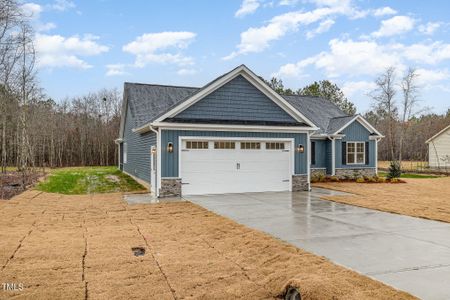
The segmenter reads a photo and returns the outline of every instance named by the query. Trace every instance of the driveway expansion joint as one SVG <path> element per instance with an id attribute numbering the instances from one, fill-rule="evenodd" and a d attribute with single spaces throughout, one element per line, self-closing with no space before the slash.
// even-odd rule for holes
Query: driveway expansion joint
<path id="1" fill-rule="evenodd" d="M 398 269 L 399 270 L 392 270 L 376 272 L 371 272 L 365 273 L 365 275 L 370 276 L 382 275 L 389 274 L 404 273 L 402 272 L 416 271 L 428 269 L 434 269 L 450 267 L 450 264 L 439 264 L 435 265 L 429 265 L 414 267 Z"/>

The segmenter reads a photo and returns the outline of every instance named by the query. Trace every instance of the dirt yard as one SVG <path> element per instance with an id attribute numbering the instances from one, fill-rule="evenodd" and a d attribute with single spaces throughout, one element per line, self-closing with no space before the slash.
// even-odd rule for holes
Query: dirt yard
<path id="1" fill-rule="evenodd" d="M 339 183 L 334 182 L 324 183 L 315 183 L 313 186 L 338 190 L 355 194 L 354 196 L 337 196 L 325 197 L 324 199 L 383 211 L 447 222 L 450 222 L 450 177 L 441 177 L 443 178 L 423 179 L 403 179 L 407 183 L 391 184 Z"/>
<path id="2" fill-rule="evenodd" d="M 13 299 L 221 299 L 269 299 L 279 297 L 288 283 L 299 286 L 306 299 L 412 299 L 413 297 L 339 266 L 333 264 L 325 259 L 303 251 L 262 233 L 245 227 L 188 202 L 177 202 L 161 204 L 127 205 L 120 194 L 106 194 L 75 196 L 52 194 L 35 191 L 28 191 L 8 201 L 0 202 L 0 283 L 24 284 L 23 291 L 0 291 L 0 299 L 17 296 Z M 132 247 L 143 247 L 147 250 L 144 256 L 133 256 Z"/>

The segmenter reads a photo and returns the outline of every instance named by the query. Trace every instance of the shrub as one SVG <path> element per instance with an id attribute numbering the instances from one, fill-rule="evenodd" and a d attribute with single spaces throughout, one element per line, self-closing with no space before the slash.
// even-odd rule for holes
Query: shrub
<path id="1" fill-rule="evenodd" d="M 339 182 L 340 181 L 338 177 L 336 176 L 331 176 L 330 179 L 332 182 Z"/>
<path id="2" fill-rule="evenodd" d="M 397 178 L 391 178 L 390 181 L 392 183 L 398 183 L 401 181 Z"/>
<path id="3" fill-rule="evenodd" d="M 353 173 L 353 179 L 356 180 L 360 177 L 361 177 L 360 174 L 360 172 L 356 170 L 354 170 Z"/>
<path id="4" fill-rule="evenodd" d="M 322 173 L 318 173 L 311 176 L 311 182 L 314 183 L 319 182 L 323 182 L 325 181 L 325 177 Z"/>
<path id="5" fill-rule="evenodd" d="M 363 177 L 358 177 L 356 180 L 357 183 L 364 183 L 365 181 Z"/>
<path id="6" fill-rule="evenodd" d="M 390 164 L 389 169 L 389 173 L 388 171 L 387 177 L 388 179 L 399 178 L 401 175 L 401 167 L 399 162 L 397 161 L 391 161 Z"/>
<path id="7" fill-rule="evenodd" d="M 385 183 L 386 181 L 387 180 L 383 177 L 378 177 L 377 180 L 377 182 L 381 183 Z"/>
<path id="8" fill-rule="evenodd" d="M 373 177 L 368 177 L 366 180 L 367 182 L 374 183 L 378 182 L 378 177 L 376 176 L 371 176 Z"/>

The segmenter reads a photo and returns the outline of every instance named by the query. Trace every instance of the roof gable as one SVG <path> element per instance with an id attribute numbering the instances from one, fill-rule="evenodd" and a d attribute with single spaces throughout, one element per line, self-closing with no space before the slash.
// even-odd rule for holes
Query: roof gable
<path id="1" fill-rule="evenodd" d="M 274 91 L 251 71 L 244 65 L 242 65 L 219 77 L 199 90 L 189 98 L 176 105 L 166 113 L 159 117 L 153 122 L 157 124 L 167 119 L 171 119 L 189 107 L 193 105 L 238 76 L 242 76 L 243 77 L 256 88 L 260 90 L 265 95 L 299 123 L 303 123 L 312 128 L 313 129 L 317 128 L 315 124 L 303 115 L 300 111 L 296 110 L 293 106 L 282 97 Z"/>
<path id="2" fill-rule="evenodd" d="M 184 110 L 175 115 L 171 120 L 176 121 L 200 121 L 204 120 L 231 121 L 265 122 L 269 124 L 298 124 L 299 122 L 290 115 L 265 94 L 241 75 L 239 75 L 234 78 L 219 88 L 215 90 Z"/>
<path id="3" fill-rule="evenodd" d="M 443 129 L 430 138 L 424 143 L 428 143 L 426 144 L 430 143 L 433 140 L 440 136 L 447 131 L 449 131 L 449 135 L 450 133 L 450 125 L 449 125 Z"/>

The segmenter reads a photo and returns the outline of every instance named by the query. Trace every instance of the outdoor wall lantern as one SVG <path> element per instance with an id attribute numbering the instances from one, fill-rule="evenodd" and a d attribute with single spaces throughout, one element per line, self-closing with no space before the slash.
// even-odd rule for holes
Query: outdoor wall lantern
<path id="1" fill-rule="evenodd" d="M 171 142 L 170 141 L 167 145 L 167 152 L 172 153 L 173 151 L 173 143 Z"/>
<path id="2" fill-rule="evenodd" d="M 151 150 L 151 154 L 156 154 L 156 147 L 152 147 Z"/>
<path id="3" fill-rule="evenodd" d="M 297 147 L 297 152 L 300 153 L 304 153 L 304 146 L 301 144 L 300 143 Z"/>

